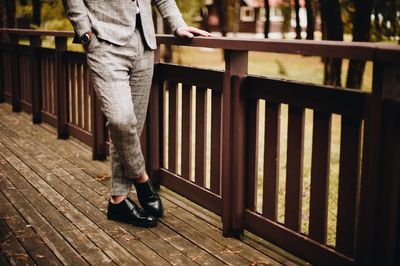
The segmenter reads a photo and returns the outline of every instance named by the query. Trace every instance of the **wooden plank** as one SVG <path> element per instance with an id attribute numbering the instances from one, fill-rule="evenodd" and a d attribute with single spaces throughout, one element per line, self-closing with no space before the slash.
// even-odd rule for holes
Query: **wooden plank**
<path id="1" fill-rule="evenodd" d="M 202 241 L 197 241 L 195 242 L 201 245 L 204 245 L 204 248 L 210 248 L 210 251 L 221 246 L 226 248 L 227 252 L 232 251 L 234 254 L 236 250 L 241 250 L 238 252 L 228 260 L 224 256 L 219 257 L 214 253 L 219 259 L 229 264 L 231 259 L 237 258 L 236 264 L 240 262 L 243 263 L 243 259 L 247 261 L 247 264 L 256 262 L 262 264 L 279 265 L 276 261 L 262 254 L 262 253 L 231 238 L 223 237 L 220 230 L 201 221 L 194 215 L 180 208 L 168 208 L 171 210 L 170 212 L 175 218 L 181 220 L 178 223 L 183 227 L 189 226 L 193 228 L 190 234 L 191 236 L 195 237 L 195 235 L 199 233 L 203 235 L 210 240 Z M 182 224 L 185 223 L 186 225 Z"/>
<path id="2" fill-rule="evenodd" d="M 8 228 L 7 223 L 0 219 L 0 248 L 12 265 L 36 265 L 32 259 L 27 252 L 18 241 L 13 232 Z"/>
<path id="3" fill-rule="evenodd" d="M 104 254 L 102 250 L 109 255 L 112 254 L 110 250 L 114 246 L 110 244 L 110 240 L 102 242 L 102 232 L 97 228 L 95 228 L 82 219 L 71 204 L 63 200 L 65 197 L 52 198 L 51 195 L 46 193 L 46 186 L 42 180 L 38 180 L 37 176 L 30 168 L 25 165 L 18 159 L 15 156 L 11 155 L 8 149 L 3 148 L 3 154 L 5 154 L 7 161 L 21 173 L 18 173 L 10 168 L 7 169 L 9 178 L 12 179 L 13 184 L 9 183 L 7 187 L 16 186 L 13 191 L 17 190 L 24 190 L 24 197 L 34 198 L 37 199 L 39 194 L 46 196 L 51 203 L 58 205 L 56 211 L 58 211 L 67 217 L 67 220 L 65 216 L 62 225 L 67 225 L 69 224 L 68 220 L 72 221 L 79 229 L 60 230 L 59 232 L 72 244 L 89 263 L 97 263 L 114 264 L 107 255 Z M 43 209 L 35 216 L 40 216 L 45 215 L 49 222 L 53 218 L 48 216 L 48 211 Z M 3 190 L 6 196 L 12 201 L 12 197 L 11 192 Z M 41 225 L 34 221 L 29 223 L 40 228 Z M 124 255 L 120 260 L 130 259 Z M 40 204 L 33 206 L 43 208 Z M 25 179 L 19 174 L 25 175 L 26 179 Z M 23 214 L 26 219 L 29 215 Z M 16 206 L 19 212 L 22 210 Z M 17 202 L 11 202 L 15 205 Z M 34 189 L 31 185 L 35 185 Z M 85 235 L 81 233 L 85 231 Z M 42 201 L 45 198 L 41 197 Z M 27 179 L 30 183 L 28 185 Z"/>
<path id="4" fill-rule="evenodd" d="M 214 241 L 210 241 L 205 235 L 198 231 L 192 229 L 192 226 L 187 224 L 180 220 L 174 219 L 169 215 L 164 217 L 163 220 L 166 223 L 173 225 L 174 229 L 180 232 L 181 235 L 200 246 L 200 247 L 216 257 L 223 262 L 230 265 L 246 265 L 250 263 L 243 258 L 238 255 L 234 254 L 233 252 L 222 245 Z"/>
<path id="5" fill-rule="evenodd" d="M 207 96 L 206 91 L 207 93 L 207 88 L 196 87 L 196 104 L 195 137 L 195 183 L 201 186 L 205 187 L 206 163 L 206 157 L 205 159 L 206 151 L 206 133 L 207 117 L 206 112 Z"/>
<path id="6" fill-rule="evenodd" d="M 165 80 L 176 83 L 188 84 L 192 84 L 198 87 L 209 88 L 213 88 L 217 90 L 221 90 L 223 81 L 223 73 L 225 72 L 215 70 L 196 68 L 171 64 L 157 63 L 155 70 L 155 75 L 158 80 Z"/>
<path id="7" fill-rule="evenodd" d="M 63 263 L 69 265 L 88 265 L 85 261 L 65 240 L 60 234 L 60 232 L 56 231 L 47 221 L 22 195 L 4 176 L 0 176 L 1 184 L 0 188 L 6 197 L 12 202 L 15 207 L 29 224 L 38 229 L 40 229 L 35 232 L 45 241 L 48 246 Z M 61 223 L 56 220 L 63 215 L 57 212 L 52 212 L 52 208 L 48 208 L 45 204 L 41 204 L 42 202 L 39 197 L 34 197 L 30 200 L 36 200 L 40 203 L 34 206 L 43 206 L 46 210 L 46 218 L 50 220 L 56 219 L 55 223 L 65 226 L 64 227 L 61 232 L 66 232 L 71 231 L 73 227 L 70 226 L 66 223 Z M 0 160 L 2 170 L 4 165 L 4 160 Z"/>
<path id="8" fill-rule="evenodd" d="M 15 126 L 12 123 L 13 119 L 6 118 L 2 123 L 6 123 L 14 129 L 22 131 L 16 131 L 17 135 L 21 134 L 21 139 L 25 139 L 33 135 L 37 136 L 29 146 L 28 152 L 23 153 L 29 155 L 35 148 L 41 153 L 35 157 L 41 161 L 42 165 L 50 168 L 66 183 L 71 184 L 72 188 L 82 195 L 86 195 L 87 199 L 97 206 L 97 202 L 105 202 L 101 198 L 107 197 L 107 192 L 109 189 L 100 183 L 94 180 L 95 174 L 101 172 L 103 163 L 91 161 L 90 152 L 88 149 L 84 149 L 76 144 L 77 142 L 73 140 L 63 141 L 54 141 L 50 131 L 43 131 L 44 125 L 40 127 L 22 123 Z M 170 242 L 174 247 L 180 250 L 200 264 L 204 265 L 207 263 L 202 263 L 204 257 L 209 258 L 211 263 L 210 265 L 217 265 L 214 257 L 214 261 L 209 253 L 206 257 L 203 249 L 202 253 L 190 240 L 176 234 L 180 230 L 174 231 L 174 221 L 170 223 L 164 222 L 169 226 L 165 226 L 161 222 L 157 228 L 151 229 L 156 235 L 169 236 L 166 240 Z M 84 194 L 87 192 L 75 180 L 79 180 L 98 193 L 102 197 L 99 197 L 94 194 Z M 221 244 L 226 247 L 229 254 L 230 250 L 235 254 L 242 254 L 240 242 L 237 242 L 238 248 L 231 248 L 230 243 L 228 246 Z M 61 171 L 60 168 L 67 168 L 68 172 L 72 172 L 75 178 L 73 179 Z M 0 105 L 0 115 L 4 114 L 3 107 Z M 69 161 L 60 157 L 58 154 L 63 154 Z M 92 177 L 81 171 L 83 170 L 91 173 Z M 172 206 L 168 205 L 168 209 L 175 209 L 176 205 Z M 157 231 L 162 224 L 163 232 Z M 222 241 L 226 239 L 219 235 Z M 73 161 L 76 165 L 71 164 Z M 217 235 L 214 231 L 212 234 Z M 97 208 L 105 208 L 100 206 Z M 173 219 L 177 219 L 174 215 Z M 50 161 L 51 163 L 44 164 Z M 177 213 L 182 212 L 177 210 Z M 230 241 L 237 241 L 233 239 Z M 249 261 L 248 257 L 246 260 Z"/>
<path id="9" fill-rule="evenodd" d="M 212 90 L 211 111 L 212 112 L 211 117 L 211 159 L 210 187 L 211 191 L 216 194 L 221 195 L 221 152 L 222 148 L 221 145 L 222 121 L 221 123 L 222 115 L 222 98 L 221 93 L 215 90 Z"/>
<path id="10" fill-rule="evenodd" d="M 105 191 L 109 190 L 98 182 L 93 180 L 91 177 L 83 175 L 81 171 L 75 166 L 71 164 L 66 164 L 65 158 L 63 162 L 60 157 L 55 154 L 54 151 L 60 152 L 62 151 L 70 159 L 74 158 L 77 164 L 81 165 L 84 160 L 90 161 L 90 152 L 86 150 L 86 156 L 83 156 L 85 153 L 78 155 L 76 150 L 81 150 L 81 148 L 77 146 L 72 150 L 64 150 L 69 146 L 75 147 L 69 143 L 75 142 L 72 140 L 68 140 L 68 142 L 62 141 L 58 141 L 57 148 L 51 146 L 47 147 L 42 144 L 39 150 L 48 153 L 50 148 L 54 149 L 53 154 L 49 154 L 50 157 L 40 157 L 43 163 L 50 160 L 60 165 L 56 168 L 66 167 L 69 171 L 73 172 L 75 177 L 86 183 L 90 187 L 102 194 L 105 198 Z M 182 236 L 177 237 L 173 230 L 173 224 L 170 224 L 171 228 L 165 226 L 164 229 L 169 228 L 167 233 L 162 233 L 165 236 L 172 236 L 166 240 L 172 242 L 177 241 L 174 245 L 179 248 L 183 248 L 184 251 L 198 262 L 203 265 L 202 261 L 213 261 L 211 260 L 205 260 L 205 258 L 211 259 L 210 255 L 206 256 L 202 254 L 207 254 L 195 249 L 188 244 L 194 245 Z M 28 124 L 27 127 L 20 125 L 19 126 L 22 133 L 26 131 L 21 137 L 25 139 L 39 128 Z M 35 139 L 35 142 L 40 140 L 42 142 L 50 145 L 54 145 L 48 135 L 52 135 L 47 131 L 43 134 L 39 134 L 39 138 Z M 88 198 L 98 201 L 98 197 L 88 194 Z M 154 229 L 153 233 L 159 234 L 158 229 L 162 225 L 160 222 L 159 226 Z M 71 186 L 80 191 L 81 187 L 75 183 Z M 70 178 L 63 178 L 63 180 L 69 183 Z M 57 167 L 50 164 L 48 167 L 55 168 Z M 210 265 L 219 265 L 214 262 Z M 99 162 L 91 162 L 91 164 L 96 164 Z M 235 248 L 234 251 L 241 250 Z M 21 134 L 20 130 L 17 134 Z M 168 209 L 172 208 L 176 207 L 168 207 Z M 79 172 L 82 174 L 77 175 Z"/>
<path id="11" fill-rule="evenodd" d="M 192 103 L 192 86 L 190 85 L 183 84 L 182 89 L 182 151 L 181 170 L 181 174 L 182 178 L 189 179 L 191 171 L 191 165 L 193 153 L 191 148 L 192 138 L 192 131 L 191 127 L 192 123 L 192 118 L 191 120 L 193 110 Z"/>
<path id="12" fill-rule="evenodd" d="M 59 210 L 65 215 L 67 219 L 74 223 L 81 233 L 80 239 L 75 239 L 75 236 L 69 236 L 75 241 L 83 241 L 88 244 L 88 247 L 82 246 L 78 249 L 86 259 L 92 261 L 89 263 L 109 263 L 113 264 L 112 261 L 118 264 L 130 264 L 141 265 L 138 259 L 128 253 L 126 249 L 114 242 L 112 238 L 87 218 L 84 214 L 94 216 L 95 214 L 89 211 L 85 212 L 81 212 L 74 206 L 70 203 L 72 197 L 67 191 L 63 191 L 62 195 L 58 193 L 35 173 L 29 172 L 23 169 L 17 169 L 27 178 L 26 180 L 33 186 Z M 55 175 L 49 173 L 39 166 L 28 160 L 32 160 L 24 156 L 24 161 L 29 162 L 29 166 L 35 169 L 35 171 L 41 173 L 41 176 L 46 175 L 47 180 L 55 179 Z M 134 249 L 130 248 L 130 250 L 138 250 L 150 258 L 149 254 L 142 247 L 138 249 Z M 96 246 L 96 248 L 90 247 L 94 251 L 86 255 L 85 250 L 91 245 Z M 85 204 L 85 200 L 80 199 L 81 204 Z M 105 215 L 102 215 L 103 219 L 107 221 Z M 125 245 L 129 246 L 128 242 L 130 241 L 126 241 Z M 22 152 L 17 155 L 22 157 Z M 14 165 L 14 167 L 19 167 L 21 166 Z M 16 151 L 18 148 L 14 146 Z M 77 197 L 75 194 L 75 200 Z M 70 231 L 65 232 L 69 233 Z"/>
<path id="13" fill-rule="evenodd" d="M 123 229 L 119 225 L 114 222 L 107 220 L 104 212 L 106 207 L 104 206 L 105 200 L 100 198 L 88 187 L 77 181 L 73 176 L 69 175 L 64 171 L 59 171 L 60 168 L 51 161 L 49 162 L 50 157 L 45 156 L 36 153 L 37 148 L 24 146 L 25 151 L 19 151 L 19 148 L 14 147 L 14 151 L 18 153 L 18 156 L 24 156 L 24 161 L 62 195 L 83 213 L 85 213 L 95 223 L 100 226 L 122 246 L 132 252 L 145 264 L 158 265 L 163 265 L 167 262 L 154 253 L 149 248 L 153 249 L 165 257 L 168 261 L 178 265 L 183 263 L 191 265 L 191 261 L 171 247 L 168 243 L 155 237 L 155 235 L 146 230 L 128 225 L 122 225 Z M 96 208 L 90 204 L 84 203 L 89 200 L 99 208 Z M 38 165 L 33 158 L 37 158 L 43 166 Z M 119 259 L 113 259 L 117 262 L 124 263 Z M 90 229 L 84 229 L 86 235 Z M 73 191 L 71 187 L 75 187 L 77 191 Z M 26 156 L 26 153 L 31 154 L 31 157 Z M 140 242 L 144 242 L 147 246 L 145 246 Z M 130 241 L 139 239 L 141 241 Z M 80 194 L 85 195 L 85 199 Z"/>
<path id="14" fill-rule="evenodd" d="M 24 219 L 11 204 L 7 200 L 2 192 L 0 192 L 0 220 L 5 221 L 8 226 L 30 256 L 37 265 L 61 265 L 61 263 L 58 259 L 52 252 L 45 244 L 41 238 L 36 234 L 31 225 L 26 223 Z"/>
<path id="15" fill-rule="evenodd" d="M 258 165 L 258 153 L 257 155 L 258 147 L 258 126 L 259 122 L 258 101 L 254 100 L 249 100 L 248 109 L 248 119 L 249 123 L 248 128 L 248 163 L 249 163 L 246 193 L 247 197 L 246 202 L 246 208 L 255 211 L 257 207 L 257 187 Z"/>
<path id="16" fill-rule="evenodd" d="M 277 220 L 278 191 L 279 179 L 279 167 L 280 145 L 280 121 L 281 109 L 280 104 L 270 102 L 266 102 L 265 131 L 264 154 L 264 171 L 263 194 L 263 215 L 268 218 L 273 220 Z"/>
<path id="17" fill-rule="evenodd" d="M 305 112 L 304 108 L 300 108 L 289 105 L 288 130 L 287 159 L 286 191 L 285 198 L 285 225 L 292 230 L 299 232 L 301 223 L 302 197 L 303 162 L 303 155 L 304 149 L 303 145 L 304 141 L 304 126 Z"/>
<path id="18" fill-rule="evenodd" d="M 342 116 L 341 135 L 341 145 L 339 173 L 339 184 L 338 207 L 337 221 L 336 242 L 336 248 L 338 251 L 350 256 L 354 256 L 354 245 L 356 229 L 356 218 L 359 182 L 360 170 L 361 135 L 361 120 L 351 119 Z"/>
<path id="19" fill-rule="evenodd" d="M 0 265 L 6 266 L 10 266 L 10 264 L 7 258 L 4 254 L 2 250 L 0 248 Z"/>
<path id="20" fill-rule="evenodd" d="M 76 166 L 72 165 L 69 167 L 66 166 L 65 159 L 61 164 L 61 158 L 53 154 L 49 154 L 49 157 L 37 156 L 34 158 L 39 158 L 43 160 L 42 164 L 53 169 L 60 169 L 60 167 L 68 168 L 66 169 L 74 175 L 74 178 L 66 176 L 62 174 L 62 180 L 70 185 L 78 191 L 85 195 L 93 203 L 100 202 L 101 206 L 96 205 L 102 210 L 104 211 L 104 200 L 105 194 L 104 190 L 108 191 L 110 188 L 102 186 L 99 182 L 95 181 L 91 177 L 79 175 L 79 171 Z M 160 223 L 155 229 L 151 228 L 152 232 L 166 240 L 173 246 L 195 261 L 203 265 L 203 264 L 219 265 L 218 261 L 209 254 L 203 251 L 186 239 L 176 233 L 171 229 L 164 226 L 162 232 L 158 232 L 161 225 Z M 97 191 L 98 195 L 94 195 L 88 191 L 83 191 L 84 188 L 76 182 L 76 178 L 86 183 L 88 187 Z M 150 242 L 149 246 L 155 248 L 152 246 L 156 247 L 160 245 L 152 245 L 151 241 L 164 242 L 159 239 L 154 240 L 154 237 L 140 237 L 140 241 Z M 176 256 L 176 251 L 171 251 L 169 255 L 178 257 L 174 260 L 178 260 L 180 256 Z M 49 153 L 49 148 L 42 147 L 38 150 Z M 133 227 L 127 225 L 127 229 L 135 231 Z M 60 165 L 57 166 L 47 162 L 56 162 Z M 169 249 L 162 245 L 162 249 L 169 251 Z M 138 229 L 140 233 L 143 229 Z M 55 150 L 59 151 L 61 147 Z M 70 156 L 75 158 L 75 155 Z M 168 235 L 168 238 L 163 238 Z M 47 140 L 49 138 L 43 138 Z M 69 180 L 75 180 L 72 182 Z M 170 261 L 174 261 L 172 258 Z"/>
<path id="21" fill-rule="evenodd" d="M 284 103 L 294 106 L 313 109 L 319 111 L 323 111 L 329 113 L 335 113 L 340 114 L 354 118 L 364 118 L 364 103 L 368 93 L 357 90 L 352 90 L 319 85 L 310 84 L 301 82 L 296 82 L 251 76 L 247 76 L 245 83 L 246 88 L 245 92 L 246 96 L 257 99 L 264 99 L 270 102 Z"/>
<path id="22" fill-rule="evenodd" d="M 331 122 L 332 118 L 331 114 L 314 111 L 313 127 L 312 156 L 311 181 L 310 196 L 310 211 L 309 234 L 311 238 L 323 244 L 326 243 L 327 233 L 328 196 L 329 190 L 329 176 L 330 154 L 331 132 Z"/>

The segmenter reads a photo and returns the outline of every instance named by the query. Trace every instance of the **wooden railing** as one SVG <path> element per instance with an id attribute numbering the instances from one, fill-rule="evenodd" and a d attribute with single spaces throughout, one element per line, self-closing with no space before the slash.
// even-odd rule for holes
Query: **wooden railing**
<path id="1" fill-rule="evenodd" d="M 400 78 L 400 51 L 399 47 L 374 44 L 304 41 L 249 40 L 218 38 L 196 38 L 192 40 L 180 40 L 171 36 L 158 35 L 159 44 L 225 49 L 225 71 L 220 71 L 161 63 L 156 55 L 154 81 L 152 86 L 147 121 L 141 140 L 147 160 L 147 169 L 156 185 L 163 185 L 222 216 L 224 235 L 240 236 L 243 230 L 248 230 L 314 264 L 331 265 L 392 265 L 399 262 L 400 198 Z M 102 159 L 107 155 L 108 138 L 105 121 L 90 85 L 84 54 L 66 50 L 66 38 L 73 35 L 68 32 L 26 31 L 1 29 L 10 35 L 10 42 L 1 45 L 1 74 L 0 99 L 12 103 L 14 111 L 24 110 L 33 114 L 33 122 L 37 123 L 43 120 L 58 128 L 58 137 L 65 138 L 72 135 L 93 147 L 93 158 Z M 248 75 L 248 51 L 272 52 L 374 61 L 372 93 L 305 83 Z M 328 205 L 332 124 L 333 116 L 340 117 L 340 144 L 335 244 L 327 244 Z M 312 111 L 311 169 L 309 217 L 302 217 L 305 122 L 306 109 Z M 279 167 L 281 158 L 280 147 L 283 143 L 287 147 L 285 197 L 283 208 L 278 202 Z M 281 131 L 282 105 L 287 106 L 288 137 L 282 144 Z M 56 36 L 56 49 L 40 48 L 40 35 Z M 20 37 L 30 37 L 30 47 L 17 44 Z M 308 231 L 301 229 L 303 219 L 308 219 Z M 278 208 L 284 209 L 284 221 L 278 218 Z"/>

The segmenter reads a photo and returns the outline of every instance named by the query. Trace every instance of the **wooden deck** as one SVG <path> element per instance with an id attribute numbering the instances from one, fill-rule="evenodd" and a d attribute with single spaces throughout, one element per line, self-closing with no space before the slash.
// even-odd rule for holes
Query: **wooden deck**
<path id="1" fill-rule="evenodd" d="M 166 208 L 165 217 L 161 219 L 156 228 L 145 229 L 106 220 L 105 215 L 110 188 L 108 161 L 103 162 L 91 160 L 91 152 L 87 146 L 72 138 L 65 140 L 57 140 L 54 128 L 45 124 L 33 125 L 29 115 L 22 113 L 12 113 L 10 104 L 0 104 L 0 265 L 133 265 L 263 265 L 296 265 L 305 263 L 282 250 L 248 233 L 241 241 L 233 238 L 223 238 L 221 230 L 221 223 L 218 217 L 163 187 L 160 192 Z"/>

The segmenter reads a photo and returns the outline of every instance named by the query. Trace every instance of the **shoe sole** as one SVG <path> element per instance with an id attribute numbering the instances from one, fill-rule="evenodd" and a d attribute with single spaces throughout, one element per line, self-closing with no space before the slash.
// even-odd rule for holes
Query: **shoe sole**
<path id="1" fill-rule="evenodd" d="M 150 223 L 139 222 L 137 221 L 128 220 L 122 217 L 118 216 L 107 216 L 108 219 L 111 220 L 125 223 L 133 225 L 139 227 L 143 227 L 148 228 L 155 227 L 157 225 L 157 221 L 155 220 L 154 222 Z"/>

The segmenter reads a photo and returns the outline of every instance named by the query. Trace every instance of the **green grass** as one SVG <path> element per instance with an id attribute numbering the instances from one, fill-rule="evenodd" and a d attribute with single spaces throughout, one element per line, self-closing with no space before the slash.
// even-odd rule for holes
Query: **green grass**
<path id="1" fill-rule="evenodd" d="M 323 64 L 320 57 L 306 57 L 295 55 L 278 54 L 255 52 L 249 52 L 249 67 L 248 72 L 253 75 L 267 76 L 273 78 L 280 78 L 318 84 L 322 84 L 323 76 Z M 340 147 L 341 117 L 338 115 L 333 115 L 332 120 L 330 165 L 329 184 L 328 211 L 328 223 L 327 244 L 334 246 L 336 239 L 336 225 Z M 302 206 L 302 219 L 301 232 L 307 235 L 309 226 L 310 190 L 312 146 L 313 111 L 306 109 L 306 115 L 304 149 L 304 160 Z M 174 63 L 192 66 L 224 70 L 223 54 L 222 50 L 214 49 L 204 49 L 184 47 L 174 47 Z M 284 223 L 285 190 L 287 147 L 287 137 L 288 105 L 282 105 L 281 116 L 281 125 L 279 171 L 278 221 Z M 261 212 L 262 206 L 263 165 L 265 112 L 265 101 L 259 101 L 259 115 L 258 164 L 258 175 L 257 210 Z M 370 91 L 372 82 L 372 63 L 368 61 L 364 77 L 363 90 Z M 343 84 L 345 81 L 348 64 L 348 60 L 344 60 L 343 67 Z M 208 166 L 210 158 L 208 156 L 207 164 Z"/>

